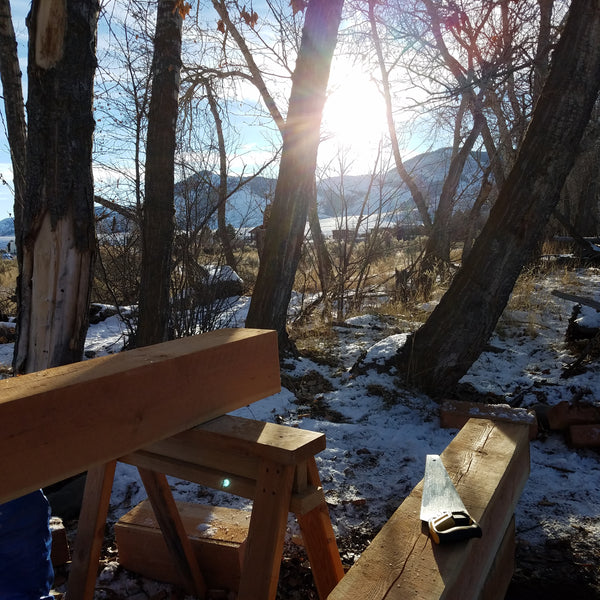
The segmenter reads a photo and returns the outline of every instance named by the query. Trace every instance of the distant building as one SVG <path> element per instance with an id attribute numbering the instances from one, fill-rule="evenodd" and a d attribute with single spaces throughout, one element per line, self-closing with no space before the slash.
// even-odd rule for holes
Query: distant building
<path id="1" fill-rule="evenodd" d="M 335 241 L 341 241 L 348 242 L 352 239 L 354 235 L 354 231 L 352 231 L 346 228 L 347 229 L 332 229 L 332 236 Z"/>

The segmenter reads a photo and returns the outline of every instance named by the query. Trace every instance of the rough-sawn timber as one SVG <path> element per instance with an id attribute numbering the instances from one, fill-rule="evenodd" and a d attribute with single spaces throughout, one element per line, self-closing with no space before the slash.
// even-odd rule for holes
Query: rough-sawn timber
<path id="1" fill-rule="evenodd" d="M 327 600 L 399 600 L 420 599 L 487 600 L 503 598 L 512 574 L 514 554 L 514 524 L 513 513 L 529 473 L 528 425 L 470 419 L 440 456 L 470 515 L 481 524 L 483 538 L 454 544 L 437 545 L 430 539 L 426 526 L 419 520 L 423 481 L 418 484 L 331 593 Z"/>
<path id="2" fill-rule="evenodd" d="M 175 434 L 279 391 L 280 383 L 277 337 L 275 331 L 244 329 L 225 329 L 0 381 L 0 421 L 2 429 L 0 440 L 0 503 L 128 454 L 148 444 Z"/>

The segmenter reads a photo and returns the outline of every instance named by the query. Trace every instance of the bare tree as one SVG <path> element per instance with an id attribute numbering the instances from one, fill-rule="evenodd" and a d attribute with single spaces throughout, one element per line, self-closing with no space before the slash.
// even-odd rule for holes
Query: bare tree
<path id="1" fill-rule="evenodd" d="M 502 188 L 488 220 L 472 251 L 452 282 L 451 286 L 427 321 L 408 341 L 398 356 L 397 365 L 409 382 L 432 394 L 451 389 L 467 371 L 480 354 L 506 304 L 521 269 L 539 242 L 543 229 L 559 199 L 561 188 L 572 166 L 582 137 L 600 88 L 600 0 L 572 3 L 566 25 L 554 55 L 552 65 L 515 164 Z"/>
<path id="2" fill-rule="evenodd" d="M 18 332 L 14 360 L 15 372 L 29 372 L 81 360 L 88 323 L 88 307 L 95 247 L 92 165 L 91 157 L 94 122 L 92 113 L 93 81 L 96 64 L 96 31 L 99 6 L 95 0 L 76 2 L 70 0 L 62 4 L 53 4 L 50 11 L 41 10 L 41 2 L 34 2 L 29 20 L 29 36 L 26 168 L 27 180 L 24 200 L 22 229 L 18 241 L 23 255 L 18 292 Z"/>
<path id="3" fill-rule="evenodd" d="M 283 148 L 278 179 L 269 226 L 266 235 L 264 252 L 246 323 L 248 327 L 271 328 L 277 330 L 281 352 L 290 347 L 286 329 L 287 311 L 300 254 L 309 207 L 315 192 L 315 173 L 320 134 L 320 126 L 331 61 L 336 42 L 341 15 L 343 0 L 310 0 L 307 7 L 304 27 L 294 75 L 283 139 Z"/>
<path id="4" fill-rule="evenodd" d="M 174 227 L 174 163 L 181 63 L 181 47 L 182 17 L 179 0 L 159 0 L 158 5 L 154 49 L 152 90 L 148 118 L 148 132 L 146 150 L 145 191 L 142 236 L 142 258 L 138 326 L 134 344 L 139 347 L 167 340 L 170 309 L 169 295 L 171 268 L 171 257 Z"/>
<path id="5" fill-rule="evenodd" d="M 0 0 L 0 74 L 2 83 L 7 131 L 13 171 L 14 187 L 14 214 L 16 235 L 19 235 L 21 228 L 23 204 L 25 192 L 26 136 L 25 112 L 21 82 L 21 72 L 17 52 L 17 43 L 13 25 L 9 0 Z M 22 255 L 21 249 L 17 248 L 20 264 Z"/>
<path id="6" fill-rule="evenodd" d="M 273 91 L 275 85 L 268 85 L 264 71 L 259 67 L 255 55 L 258 51 L 252 49 L 232 19 L 225 3 L 220 0 L 213 0 L 213 5 L 218 13 L 225 32 L 233 37 L 248 69 L 248 75 L 244 75 L 257 89 L 265 106 L 277 128 L 283 137 L 285 128 L 285 120 Z M 308 213 L 308 220 L 317 259 L 317 266 L 323 295 L 325 299 L 332 275 L 330 258 L 328 254 L 318 215 L 316 188 L 311 198 Z M 281 40 L 281 48 L 279 62 L 291 75 L 287 62 L 288 53 L 287 46 L 294 48 L 298 36 L 296 31 L 294 15 L 291 20 L 275 9 L 275 3 L 270 3 L 270 7 L 280 32 Z M 273 47 L 268 47 L 271 53 L 277 55 Z M 242 15 L 246 15 L 245 8 L 240 11 Z M 259 254 L 262 256 L 262 239 Z M 247 15 L 242 21 L 248 22 Z"/>

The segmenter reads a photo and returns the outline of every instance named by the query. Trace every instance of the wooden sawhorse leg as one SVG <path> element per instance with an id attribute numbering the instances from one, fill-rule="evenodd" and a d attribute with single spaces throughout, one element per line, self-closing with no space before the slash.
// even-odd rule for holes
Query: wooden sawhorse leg
<path id="1" fill-rule="evenodd" d="M 93 600 L 98 568 L 116 465 L 116 460 L 88 471 L 69 578 L 66 600 Z M 139 468 L 140 475 L 170 553 L 185 585 L 202 599 L 206 595 L 206 586 L 181 520 L 165 475 Z"/>
<path id="2" fill-rule="evenodd" d="M 176 568 L 188 591 L 192 589 L 197 597 L 204 598 L 206 594 L 206 586 L 204 580 L 182 522 L 170 488 L 165 475 L 151 470 L 138 467 L 139 472 L 156 518 Z"/>
<path id="3" fill-rule="evenodd" d="M 85 488 L 70 572 L 68 580 L 67 600 L 93 600 L 95 586 L 105 528 L 116 465 L 116 460 L 90 469 L 87 474 Z"/>
<path id="4" fill-rule="evenodd" d="M 304 514 L 295 514 L 301 530 L 302 536 L 319 596 L 320 600 L 325 600 L 330 593 L 344 575 L 344 571 L 324 495 L 321 503 L 313 509 Z M 308 483 L 317 488 L 322 488 L 317 466 L 314 456 L 308 460 Z"/>
<path id="5" fill-rule="evenodd" d="M 275 599 L 283 551 L 283 547 L 296 466 L 289 466 L 263 461 L 258 478 L 251 517 L 239 591 L 238 600 L 271 600 Z M 344 575 L 343 568 L 324 495 L 322 501 L 313 509 L 303 514 L 295 513 L 300 526 L 306 550 L 310 561 L 317 590 L 321 599 L 325 600 L 331 591 Z M 308 475 L 307 480 L 310 485 L 320 489 L 321 484 L 315 459 L 311 457 L 307 462 Z"/>
<path id="6" fill-rule="evenodd" d="M 276 594 L 293 484 L 295 465 L 283 465 L 264 460 L 260 466 L 251 516 L 238 596 L 238 600 L 273 600 Z"/>

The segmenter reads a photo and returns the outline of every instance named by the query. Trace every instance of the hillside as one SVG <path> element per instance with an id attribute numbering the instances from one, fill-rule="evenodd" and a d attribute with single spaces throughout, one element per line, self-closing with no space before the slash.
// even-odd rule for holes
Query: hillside
<path id="1" fill-rule="evenodd" d="M 14 236 L 14 219 L 9 217 L 5 219 L 0 220 L 0 237 L 10 237 Z"/>
<path id="2" fill-rule="evenodd" d="M 325 178 L 319 182 L 317 192 L 320 218 L 326 222 L 322 226 L 326 232 L 342 227 L 338 221 L 341 217 L 382 213 L 386 225 L 391 223 L 418 224 L 420 220 L 408 190 L 396 172 L 392 170 L 376 178 L 369 199 L 365 202 L 365 197 L 371 185 L 369 174 Z M 179 229 L 189 229 L 205 223 L 212 228 L 216 228 L 216 216 L 215 212 L 218 178 L 216 174 L 201 172 L 177 183 L 175 187 L 176 222 Z M 264 177 L 247 178 L 229 177 L 227 190 L 234 191 L 227 201 L 227 222 L 237 229 L 250 229 L 262 224 L 264 207 L 271 201 L 275 190 L 276 179 Z M 451 149 L 443 148 L 416 156 L 406 161 L 405 165 L 429 199 L 433 210 L 439 197 L 451 158 Z M 481 175 L 481 167 L 487 166 L 488 158 L 485 153 L 477 155 L 473 153 L 468 160 L 460 181 L 457 197 L 457 210 L 463 210 L 470 207 L 477 193 L 477 183 Z M 122 217 L 104 209 L 98 209 L 107 221 L 116 225 L 116 231 L 123 231 L 127 226 Z M 12 219 L 0 220 L 0 236 L 14 236 L 14 224 Z"/>

